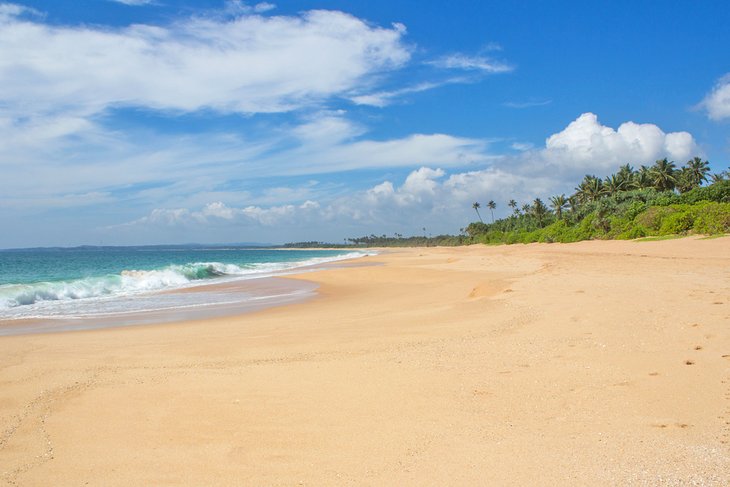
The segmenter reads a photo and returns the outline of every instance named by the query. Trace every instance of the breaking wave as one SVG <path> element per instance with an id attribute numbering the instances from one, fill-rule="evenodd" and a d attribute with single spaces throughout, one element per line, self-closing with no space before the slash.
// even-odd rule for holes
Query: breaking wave
<path id="1" fill-rule="evenodd" d="M 265 263 L 248 264 L 242 266 L 217 262 L 202 262 L 168 266 L 157 270 L 125 270 L 118 274 L 63 281 L 0 285 L 0 310 L 20 307 L 48 301 L 64 301 L 91 298 L 122 296 L 154 291 L 186 287 L 204 283 L 214 279 L 259 277 L 302 267 L 363 256 L 365 253 L 353 252 L 344 255 L 293 262 Z"/>

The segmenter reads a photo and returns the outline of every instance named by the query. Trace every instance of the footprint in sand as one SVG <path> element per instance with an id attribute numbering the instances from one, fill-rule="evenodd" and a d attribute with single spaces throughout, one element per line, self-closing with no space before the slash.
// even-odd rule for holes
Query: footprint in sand
<path id="1" fill-rule="evenodd" d="M 676 423 L 673 425 L 668 424 L 664 423 L 654 423 L 650 425 L 650 426 L 661 429 L 665 429 L 673 426 L 674 427 L 681 429 L 685 429 L 691 427 L 692 425 L 684 423 Z"/>

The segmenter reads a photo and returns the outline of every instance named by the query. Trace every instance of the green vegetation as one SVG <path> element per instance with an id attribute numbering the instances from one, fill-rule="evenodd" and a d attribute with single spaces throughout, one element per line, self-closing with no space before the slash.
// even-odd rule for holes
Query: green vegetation
<path id="1" fill-rule="evenodd" d="M 337 245 L 313 242 L 286 245 L 292 247 L 309 247 L 322 246 L 345 247 L 450 246 L 476 243 L 493 244 L 504 244 L 542 242 L 571 242 L 593 239 L 634 239 L 650 237 L 660 239 L 691 234 L 716 235 L 730 233 L 730 170 L 710 175 L 708 162 L 695 157 L 680 168 L 666 159 L 660 160 L 650 167 L 642 166 L 636 171 L 628 164 L 620 167 L 618 172 L 602 179 L 592 175 L 586 175 L 569 198 L 564 194 L 549 197 L 549 206 L 539 198 L 521 206 L 512 198 L 507 204 L 512 210 L 511 216 L 494 220 L 493 211 L 498 205 L 491 199 L 486 206 L 492 213 L 492 223 L 484 223 L 479 212 L 480 203 L 474 202 L 471 207 L 476 211 L 479 221 L 471 223 L 456 236 L 446 235 L 431 237 L 422 236 L 406 237 L 396 234 L 392 237 L 376 235 L 347 239 L 348 243 Z"/>
<path id="2" fill-rule="evenodd" d="M 627 239 L 695 234 L 714 235 L 730 232 L 730 171 L 709 176 L 709 163 L 696 157 L 680 168 L 666 159 L 660 160 L 650 167 L 643 166 L 637 171 L 627 164 L 619 168 L 618 172 L 603 179 L 587 174 L 569 198 L 563 194 L 550 197 L 550 209 L 538 198 L 520 208 L 515 200 L 508 202 L 514 213 L 508 217 L 488 224 L 473 222 L 465 229 L 471 241 L 488 244 L 546 242 L 570 242 L 592 239 Z M 707 186 L 701 186 L 710 179 L 714 182 Z"/>

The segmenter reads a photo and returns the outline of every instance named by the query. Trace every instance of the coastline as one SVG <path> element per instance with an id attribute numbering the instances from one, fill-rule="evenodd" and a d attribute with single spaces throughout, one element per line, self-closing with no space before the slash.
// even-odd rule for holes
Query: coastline
<path id="1" fill-rule="evenodd" d="M 226 275 L 221 279 L 199 280 L 188 281 L 182 284 L 130 294 L 115 294 L 91 296 L 96 305 L 101 297 L 108 302 L 92 312 L 73 306 L 77 304 L 88 306 L 90 300 L 48 300 L 57 307 L 35 312 L 18 307 L 24 313 L 16 317 L 6 317 L 0 314 L 0 336 L 62 332 L 189 321 L 239 315 L 262 309 L 303 301 L 316 295 L 317 284 L 309 281 L 283 279 L 284 276 L 307 273 L 340 265 L 370 265 L 365 262 L 346 264 L 375 254 L 359 251 L 330 257 L 314 257 L 312 262 L 278 270 L 262 271 L 258 274 Z M 59 303 L 67 309 L 58 308 Z"/>
<path id="2" fill-rule="evenodd" d="M 382 266 L 343 265 L 282 278 L 295 281 L 311 281 L 319 285 L 317 296 L 307 301 L 235 316 L 124 328 L 0 337 L 0 434 L 1 480 L 10 485 L 77 484 L 81 483 L 134 484 L 358 485 L 531 484 L 538 478 L 544 484 L 680 484 L 723 485 L 730 482 L 730 331 L 726 325 L 730 316 L 730 236 L 712 240 L 686 239 L 649 242 L 605 241 L 517 246 L 398 249 L 367 259 Z"/>

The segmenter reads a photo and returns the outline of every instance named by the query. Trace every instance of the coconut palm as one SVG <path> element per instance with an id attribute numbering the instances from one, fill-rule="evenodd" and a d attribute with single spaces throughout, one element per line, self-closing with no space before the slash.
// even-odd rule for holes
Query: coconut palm
<path id="1" fill-rule="evenodd" d="M 493 210 L 496 209 L 496 203 L 493 201 L 495 200 L 490 200 L 487 205 L 490 210 L 490 211 L 492 218 L 492 223 L 494 223 L 494 217 Z"/>
<path id="2" fill-rule="evenodd" d="M 573 217 L 576 213 L 578 209 L 579 203 L 578 199 L 576 196 L 572 196 L 568 198 L 568 203 L 570 207 L 570 212 Z"/>
<path id="3" fill-rule="evenodd" d="M 665 191 L 672 190 L 675 188 L 677 181 L 677 174 L 676 165 L 665 158 L 657 161 L 650 169 L 650 176 L 654 187 L 659 191 Z"/>
<path id="4" fill-rule="evenodd" d="M 685 176 L 685 180 L 691 185 L 691 188 L 698 187 L 704 182 L 707 182 L 710 170 L 708 161 L 704 161 L 698 157 L 694 157 L 692 160 L 688 161 L 682 169 Z"/>
<path id="5" fill-rule="evenodd" d="M 550 199 L 550 203 L 552 208 L 556 215 L 559 220 L 562 219 L 562 215 L 563 209 L 567 207 L 568 200 L 564 194 L 556 196 L 552 196 Z"/>
<path id="6" fill-rule="evenodd" d="M 577 188 L 575 195 L 580 202 L 589 202 L 598 200 L 605 193 L 603 181 L 595 176 L 591 175 L 586 175 L 583 180 Z"/>
<path id="7" fill-rule="evenodd" d="M 538 226 L 542 227 L 543 220 L 549 210 L 545 205 L 540 198 L 536 198 L 533 202 L 532 207 L 532 213 L 538 223 Z"/>
<path id="8" fill-rule="evenodd" d="M 512 208 L 515 215 L 519 214 L 518 204 L 515 199 L 511 199 L 508 204 L 508 206 Z"/>
<path id="9" fill-rule="evenodd" d="M 481 223 L 482 222 L 483 224 L 483 221 L 478 210 L 481 206 L 480 203 L 476 202 L 475 201 L 472 205 L 472 207 L 476 212 Z"/>
<path id="10" fill-rule="evenodd" d="M 710 180 L 712 183 L 716 183 L 724 180 L 725 178 L 725 174 L 724 172 L 722 173 L 714 173 L 710 175 Z"/>
<path id="11" fill-rule="evenodd" d="M 651 170 L 649 167 L 642 165 L 639 170 L 639 171 L 635 173 L 634 180 L 634 186 L 638 189 L 642 189 L 654 187 L 651 176 Z"/>
<path id="12" fill-rule="evenodd" d="M 616 174 L 616 176 L 623 184 L 623 190 L 635 189 L 635 181 L 634 181 L 636 173 L 631 165 L 627 163 L 626 165 L 620 166 L 619 170 Z"/>
<path id="13" fill-rule="evenodd" d="M 619 192 L 627 189 L 627 181 L 617 174 L 613 174 L 613 175 L 606 177 L 603 186 L 605 194 L 610 195 L 614 195 Z"/>

